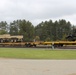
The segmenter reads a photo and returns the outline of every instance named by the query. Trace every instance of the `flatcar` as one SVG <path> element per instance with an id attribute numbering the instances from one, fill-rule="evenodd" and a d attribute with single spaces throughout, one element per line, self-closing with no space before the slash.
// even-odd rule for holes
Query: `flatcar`
<path id="1" fill-rule="evenodd" d="M 38 44 L 38 46 L 42 45 L 46 46 L 44 45 L 48 46 L 46 45 L 51 45 L 52 46 L 53 45 L 55 47 L 61 47 L 69 45 L 73 45 L 71 46 L 76 45 L 76 42 L 74 37 L 73 40 L 71 36 L 66 37 L 70 39 L 71 40 L 61 41 L 51 41 L 47 42 L 46 40 L 46 42 L 42 41 L 28 42 L 30 41 L 26 42 L 24 42 L 23 39 L 23 35 L 18 35 L 12 36 L 9 34 L 2 34 L 4 35 L 0 35 L 0 46 L 11 46 L 9 47 L 14 46 L 12 47 L 17 46 L 22 47 L 20 46 L 24 47 L 22 46 L 29 47 L 36 47 Z"/>

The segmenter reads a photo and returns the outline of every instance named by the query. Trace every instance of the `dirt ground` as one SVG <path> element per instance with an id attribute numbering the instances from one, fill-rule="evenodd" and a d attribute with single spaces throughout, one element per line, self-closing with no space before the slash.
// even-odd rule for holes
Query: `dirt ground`
<path id="1" fill-rule="evenodd" d="M 76 75 L 76 60 L 38 60 L 24 59 L 8 59 L 0 58 L 0 75 Z"/>

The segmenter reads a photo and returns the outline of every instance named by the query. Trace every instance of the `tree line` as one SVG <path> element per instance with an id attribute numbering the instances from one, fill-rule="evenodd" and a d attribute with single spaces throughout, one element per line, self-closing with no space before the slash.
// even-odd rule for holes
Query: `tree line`
<path id="1" fill-rule="evenodd" d="M 65 37 L 69 35 L 76 35 L 76 26 L 72 25 L 69 21 L 67 22 L 66 20 L 62 19 L 61 20 L 53 22 L 52 20 L 47 21 L 39 23 L 38 25 L 34 26 L 30 21 L 22 20 L 16 20 L 12 22 L 9 24 L 5 21 L 1 21 L 0 24 L 0 35 L 4 34 L 17 35 L 23 35 L 24 39 L 24 41 L 54 41 L 61 40 L 65 40 Z"/>

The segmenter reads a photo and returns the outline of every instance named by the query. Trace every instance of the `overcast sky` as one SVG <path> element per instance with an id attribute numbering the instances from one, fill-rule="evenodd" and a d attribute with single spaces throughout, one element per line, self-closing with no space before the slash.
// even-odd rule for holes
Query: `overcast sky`
<path id="1" fill-rule="evenodd" d="M 71 22 L 71 24 L 72 24 L 76 25 L 76 0 L 1 0 L 0 5 L 0 21 L 4 21 L 11 22 L 14 20 L 21 19 L 25 19 L 30 21 L 35 25 L 36 25 L 42 21 L 48 20 L 52 19 L 53 21 L 61 19 L 64 19 Z"/>

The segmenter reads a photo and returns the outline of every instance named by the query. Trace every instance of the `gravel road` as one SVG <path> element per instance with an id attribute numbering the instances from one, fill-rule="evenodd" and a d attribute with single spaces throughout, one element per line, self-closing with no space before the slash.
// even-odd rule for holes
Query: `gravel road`
<path id="1" fill-rule="evenodd" d="M 76 60 L 38 60 L 24 59 L 8 59 L 0 58 L 0 75 L 76 75 Z"/>

